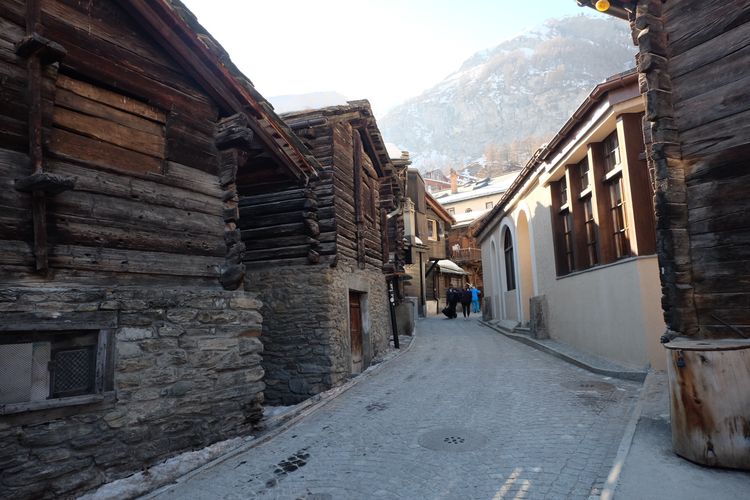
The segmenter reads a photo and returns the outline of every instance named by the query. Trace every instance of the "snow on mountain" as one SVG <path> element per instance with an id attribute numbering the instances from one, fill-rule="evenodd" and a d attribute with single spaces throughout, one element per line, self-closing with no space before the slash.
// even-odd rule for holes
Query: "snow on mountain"
<path id="1" fill-rule="evenodd" d="M 538 145 L 555 133 L 596 84 L 610 76 L 633 67 L 636 49 L 630 41 L 627 25 L 619 20 L 579 16 L 550 20 L 541 26 L 492 48 L 478 52 L 464 62 L 458 70 L 421 95 L 411 99 L 393 109 L 378 122 L 385 138 L 410 151 L 414 165 L 424 169 L 461 165 L 482 156 L 490 147 L 503 147 L 519 141 Z M 517 153 L 518 158 L 531 153 Z"/>

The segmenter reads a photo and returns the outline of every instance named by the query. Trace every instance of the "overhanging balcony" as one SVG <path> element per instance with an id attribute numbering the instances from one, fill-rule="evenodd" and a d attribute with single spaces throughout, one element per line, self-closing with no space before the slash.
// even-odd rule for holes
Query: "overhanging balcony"
<path id="1" fill-rule="evenodd" d="M 481 250 L 478 248 L 462 248 L 458 249 L 451 250 L 451 260 L 457 263 L 466 262 L 477 261 L 481 261 Z"/>

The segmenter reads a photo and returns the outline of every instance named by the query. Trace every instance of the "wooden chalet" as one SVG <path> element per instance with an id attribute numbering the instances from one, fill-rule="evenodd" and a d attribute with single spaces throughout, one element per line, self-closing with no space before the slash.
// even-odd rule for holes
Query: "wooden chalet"
<path id="1" fill-rule="evenodd" d="M 303 146 L 183 5 L 177 0 L 105 0 L 89 2 L 62 0 L 4 0 L 0 5 L 0 362 L 0 498 L 64 498 L 149 466 L 174 454 L 248 432 L 262 415 L 263 384 L 260 302 L 244 289 L 245 261 L 256 262 L 262 255 L 242 218 L 263 216 L 238 202 L 247 192 L 273 199 L 272 191 L 310 194 L 309 183 L 317 174 L 314 160 L 305 155 Z M 321 221 L 322 230 L 309 229 L 310 238 L 334 230 Z M 379 246 L 365 255 L 378 263 Z M 319 254 L 332 253 L 320 237 Z"/>
<path id="2" fill-rule="evenodd" d="M 416 315 L 423 317 L 437 312 L 441 293 L 444 292 L 446 276 L 441 273 L 441 268 L 438 263 L 448 258 L 446 234 L 455 220 L 427 191 L 425 181 L 417 169 L 410 168 L 407 173 L 406 195 L 404 207 L 404 238 L 406 242 L 405 253 L 406 262 L 405 269 L 410 278 L 404 285 L 404 295 L 416 305 Z"/>
<path id="3" fill-rule="evenodd" d="M 750 150 L 750 77 L 747 70 L 750 59 L 750 3 L 713 0 L 615 0 L 600 6 L 606 13 L 630 22 L 634 40 L 639 47 L 638 72 L 646 109 L 643 127 L 647 158 L 655 186 L 656 229 L 664 316 L 668 331 L 661 340 L 667 343 L 672 405 L 673 444 L 677 453 L 701 464 L 750 469 L 750 442 L 747 431 L 750 412 L 750 307 L 750 222 L 747 218 Z M 591 0 L 579 0 L 579 5 L 595 6 Z"/>
<path id="4" fill-rule="evenodd" d="M 384 270 L 393 275 L 399 263 L 388 259 L 398 248 L 388 242 L 387 219 L 397 206 L 401 195 L 397 176 L 367 101 L 352 101 L 347 105 L 287 114 L 282 117 L 313 154 L 319 165 L 316 178 L 305 188 L 293 188 L 271 198 L 261 190 L 240 192 L 240 209 L 243 240 L 248 247 L 244 259 L 248 267 L 247 288 L 257 291 L 263 303 L 263 321 L 264 366 L 266 373 L 266 400 L 286 404 L 295 403 L 334 386 L 366 368 L 374 358 L 387 350 L 392 329 Z M 392 234 L 397 234 L 399 225 L 394 225 Z"/>

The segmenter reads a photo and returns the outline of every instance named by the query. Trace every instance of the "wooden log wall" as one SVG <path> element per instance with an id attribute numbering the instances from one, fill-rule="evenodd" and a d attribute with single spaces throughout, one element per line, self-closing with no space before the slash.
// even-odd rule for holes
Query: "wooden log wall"
<path id="1" fill-rule="evenodd" d="M 270 265 L 294 265 L 315 264 L 334 259 L 336 252 L 336 226 L 332 163 L 332 143 L 330 131 L 324 124 L 300 129 L 295 132 L 322 165 L 317 179 L 311 181 L 309 185 L 301 187 L 295 183 L 287 181 L 285 186 L 281 184 L 267 185 L 260 193 L 254 183 L 238 181 L 239 201 L 239 228 L 246 247 L 243 261 L 249 269 L 260 268 Z"/>
<path id="2" fill-rule="evenodd" d="M 136 21 L 113 1 L 89 2 L 43 1 L 42 22 L 44 36 L 63 46 L 68 53 L 61 63 L 45 69 L 43 103 L 46 171 L 76 178 L 76 188 L 48 198 L 46 205 L 49 240 L 49 267 L 58 273 L 103 272 L 119 276 L 125 281 L 142 278 L 143 273 L 214 281 L 225 252 L 222 193 L 218 180 L 218 159 L 214 139 L 218 108 L 190 76 L 143 32 Z M 0 271 L 20 277 L 32 268 L 31 194 L 17 191 L 13 180 L 29 176 L 25 62 L 14 51 L 14 46 L 23 36 L 25 1 L 9 0 L 0 3 L 0 73 L 3 83 L 0 93 L 0 222 Z"/>
<path id="3" fill-rule="evenodd" d="M 243 259 L 248 268 L 271 265 L 314 264 L 321 261 L 321 257 L 332 256 L 336 251 L 336 231 L 334 218 L 333 187 L 332 176 L 324 171 L 319 180 L 307 187 L 295 187 L 283 191 L 263 194 L 247 195 L 240 193 L 239 208 L 239 226 L 246 249 Z"/>
<path id="4" fill-rule="evenodd" d="M 372 266 L 381 269 L 383 265 L 383 255 L 380 216 L 378 212 L 379 202 L 379 180 L 371 159 L 366 153 L 360 141 L 356 139 L 359 133 L 351 124 L 345 121 L 340 121 L 332 125 L 336 203 L 337 240 L 339 254 L 368 266 Z M 361 214 L 361 219 L 357 221 L 357 214 Z M 356 175 L 357 163 L 360 172 Z"/>
<path id="5" fill-rule="evenodd" d="M 714 0 L 699 1 L 691 0 L 687 6 L 666 4 L 664 13 L 665 27 L 669 42 L 670 60 L 676 128 L 679 132 L 683 158 L 690 166 L 686 176 L 688 207 L 688 225 L 694 285 L 694 300 L 701 335 L 711 337 L 738 337 L 737 330 L 750 337 L 750 222 L 747 218 L 748 203 L 747 188 L 750 184 L 750 100 L 747 95 L 750 83 L 750 3 L 734 2 L 730 8 L 726 2 Z"/>
<path id="6" fill-rule="evenodd" d="M 746 187 L 750 181 L 747 166 L 750 160 L 750 100 L 746 97 L 750 79 L 746 70 L 750 61 L 750 4 L 717 0 L 649 1 L 641 0 L 635 26 L 639 31 L 641 86 L 647 97 L 646 138 L 650 144 L 650 161 L 656 172 L 659 248 L 664 274 L 666 320 L 670 328 L 683 334 L 710 337 L 736 337 L 750 334 L 750 225 L 745 214 L 748 208 Z"/>

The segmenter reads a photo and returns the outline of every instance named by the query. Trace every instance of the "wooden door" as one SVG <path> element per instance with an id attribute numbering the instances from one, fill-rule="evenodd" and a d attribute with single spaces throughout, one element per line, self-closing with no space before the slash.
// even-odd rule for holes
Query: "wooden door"
<path id="1" fill-rule="evenodd" d="M 357 293 L 349 292 L 349 308 L 350 326 L 352 373 L 361 373 L 363 369 L 363 339 L 362 324 L 361 301 L 360 302 L 361 295 Z"/>

